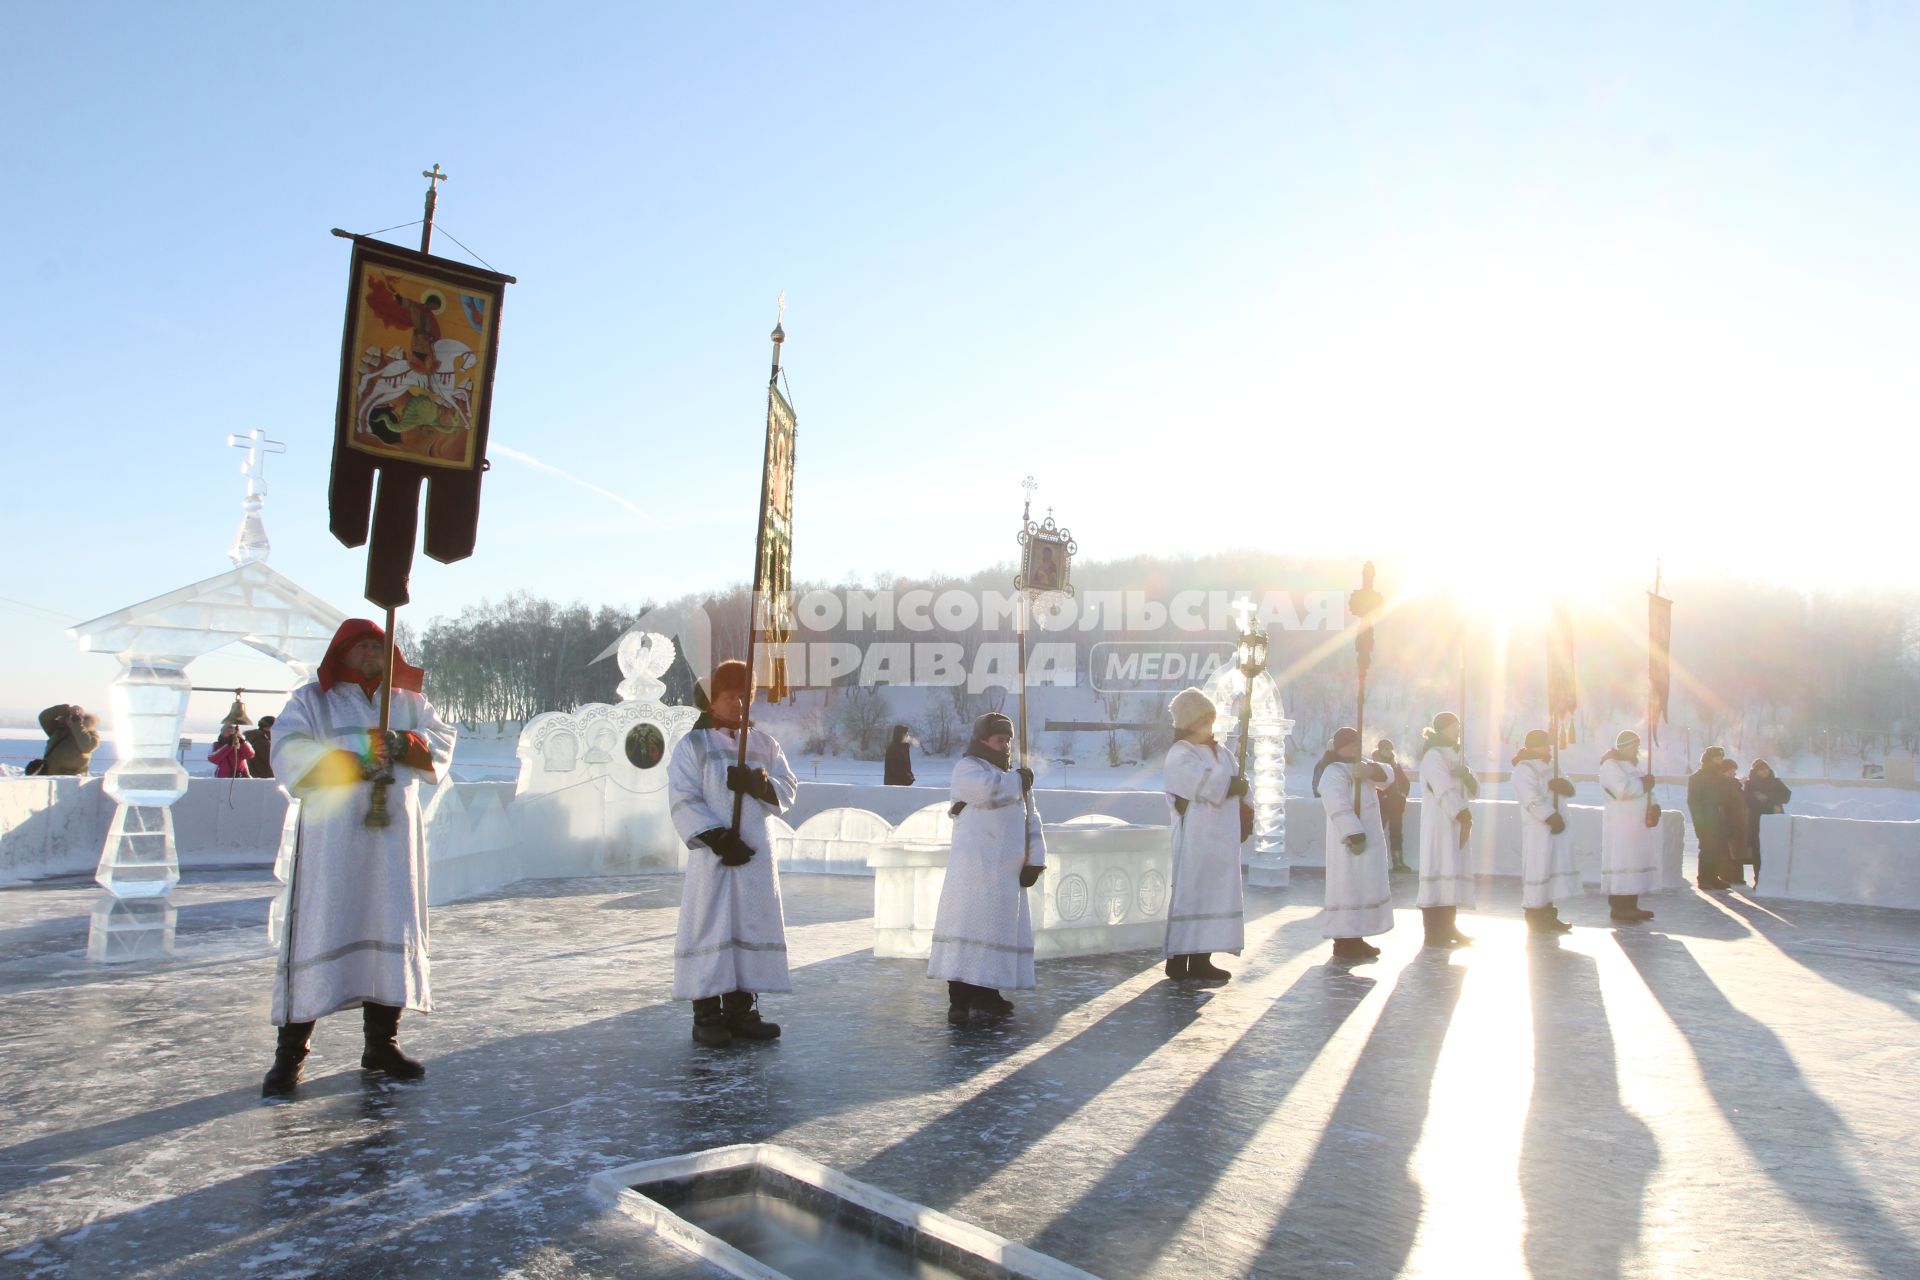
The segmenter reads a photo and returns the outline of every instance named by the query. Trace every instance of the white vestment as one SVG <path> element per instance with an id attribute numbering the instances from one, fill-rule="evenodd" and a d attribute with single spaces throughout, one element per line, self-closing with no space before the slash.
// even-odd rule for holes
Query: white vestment
<path id="1" fill-rule="evenodd" d="M 776 793 L 776 806 L 748 795 L 743 804 L 740 837 L 757 852 L 745 865 L 726 867 L 709 847 L 693 842 L 698 833 L 731 826 L 735 793 L 726 788 L 727 767 L 738 762 L 738 734 L 722 728 L 695 728 L 674 747 L 669 770 L 670 815 L 676 830 L 689 849 L 678 922 L 672 995 L 676 999 L 699 999 L 740 991 L 755 993 L 790 991 L 790 984 L 779 883 L 767 829 L 767 817 L 790 809 L 797 794 L 797 780 L 776 740 L 760 730 L 750 730 L 746 767 L 765 769 Z"/>
<path id="2" fill-rule="evenodd" d="M 1389 932 L 1393 926 L 1388 845 L 1378 799 L 1392 779 L 1365 782 L 1361 788 L 1360 807 L 1356 813 L 1352 763 L 1336 760 L 1323 771 L 1319 788 L 1325 814 L 1325 898 L 1323 916 L 1323 936 L 1335 939 L 1364 937 Z M 1346 848 L 1345 839 L 1356 834 L 1365 836 L 1364 850 L 1356 855 Z"/>
<path id="3" fill-rule="evenodd" d="M 1176 741 L 1168 753 L 1162 775 L 1172 810 L 1172 882 L 1168 910 L 1166 956 L 1220 952 L 1240 953 L 1244 945 L 1244 915 L 1240 857 L 1240 797 L 1227 795 L 1226 788 L 1236 773 L 1234 758 L 1216 744 Z"/>
<path id="4" fill-rule="evenodd" d="M 1659 829 L 1645 826 L 1646 790 L 1639 764 L 1608 757 L 1598 768 L 1598 779 L 1606 799 L 1602 827 L 1601 852 L 1602 892 L 1608 896 L 1632 896 L 1661 890 L 1658 857 Z"/>
<path id="5" fill-rule="evenodd" d="M 1023 989 L 1035 986 L 1033 938 L 1027 890 L 1018 883 L 1023 864 L 1045 865 L 1045 848 L 1040 817 L 1034 807 L 1025 803 L 1019 774 L 974 757 L 963 757 L 955 764 L 951 785 L 951 799 L 966 805 L 954 819 L 951 848 L 937 912 L 928 972 L 930 978 L 954 980 L 995 989 Z"/>
<path id="6" fill-rule="evenodd" d="M 1521 811 L 1523 907 L 1531 909 L 1551 906 L 1557 901 L 1581 895 L 1584 887 L 1577 869 L 1570 836 L 1564 831 L 1556 836 L 1549 830 L 1548 820 L 1557 811 L 1549 784 L 1554 775 L 1552 764 L 1546 760 L 1522 759 L 1514 763 L 1512 782 Z"/>
<path id="7" fill-rule="evenodd" d="M 296 689 L 274 722 L 271 753 L 275 776 L 302 802 L 272 1005 L 272 1023 L 304 1022 L 368 1002 L 430 1012 L 426 852 L 419 781 L 443 774 L 452 757 L 455 735 L 419 693 L 399 689 L 392 696 L 390 728 L 417 734 L 427 743 L 433 774 L 396 763 L 387 801 L 390 824 L 378 830 L 364 825 L 373 789 L 369 781 L 319 783 L 338 761 L 313 772 L 334 750 L 360 754 L 379 721 L 378 697 L 345 680 L 324 693 L 316 680 Z"/>
<path id="8" fill-rule="evenodd" d="M 1429 746 L 1422 756 L 1418 772 L 1422 791 L 1418 906 L 1423 907 L 1473 907 L 1476 895 L 1476 879 L 1468 848 L 1462 845 L 1458 815 L 1470 811 L 1466 780 L 1469 776 L 1457 747 Z"/>

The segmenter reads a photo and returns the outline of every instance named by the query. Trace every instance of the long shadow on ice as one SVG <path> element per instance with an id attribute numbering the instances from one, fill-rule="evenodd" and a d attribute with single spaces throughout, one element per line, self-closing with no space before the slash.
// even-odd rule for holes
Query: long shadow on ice
<path id="1" fill-rule="evenodd" d="M 1529 950 L 1529 975 L 1534 1046 L 1533 1085 L 1517 1172 L 1526 1209 L 1526 1257 L 1533 1276 L 1619 1277 L 1639 1238 L 1644 1191 L 1660 1162 L 1660 1151 L 1650 1129 L 1622 1104 L 1612 1030 L 1608 1023 L 1595 961 L 1589 956 L 1538 941 Z"/>
<path id="2" fill-rule="evenodd" d="M 1733 1004 L 1683 944 L 1662 936 L 1620 939 L 1622 951 L 1689 1044 L 1711 1097 L 1760 1168 L 1804 1211 L 1850 1245 L 1883 1276 L 1920 1276 L 1920 1254 L 1899 1223 L 1889 1219 L 1847 1148 L 1857 1146 L 1846 1121 L 1810 1088 L 1791 1052 L 1771 1029 Z M 1783 1092 L 1797 1099 L 1792 1109 L 1779 1105 Z"/>
<path id="3" fill-rule="evenodd" d="M 1261 1129 L 1375 985 L 1375 980 L 1329 965 L 1307 969 L 1225 1052 L 1211 1058 L 1186 1090 L 1169 1099 L 1167 1112 L 1074 1203 L 1062 1209 L 1031 1244 L 1042 1251 L 1072 1260 L 1104 1275 L 1150 1275 L 1191 1214 L 1203 1206 L 1219 1181 L 1235 1163 L 1249 1157 L 1258 1165 Z"/>
<path id="4" fill-rule="evenodd" d="M 1358 1057 L 1294 1193 L 1282 1211 L 1254 1271 L 1267 1276 L 1357 1275 L 1385 1277 L 1397 1275 L 1407 1261 L 1421 1216 L 1423 1197 L 1409 1167 L 1428 1114 L 1431 1081 L 1468 971 L 1426 951 L 1407 963 Z"/>

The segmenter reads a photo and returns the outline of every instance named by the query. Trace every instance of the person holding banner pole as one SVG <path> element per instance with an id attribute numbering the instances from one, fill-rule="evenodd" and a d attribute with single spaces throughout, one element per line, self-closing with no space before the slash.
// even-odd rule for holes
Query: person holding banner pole
<path id="1" fill-rule="evenodd" d="M 1583 888 L 1559 802 L 1575 793 L 1573 785 L 1558 773 L 1553 742 L 1557 732 L 1530 730 L 1512 761 L 1512 779 L 1521 820 L 1522 906 L 1530 930 L 1541 935 L 1569 932 L 1573 926 L 1557 917 L 1556 900 L 1578 896 Z"/>
<path id="2" fill-rule="evenodd" d="M 1042 823 L 1031 798 L 1034 774 L 1024 764 L 1015 767 L 1010 759 L 1014 725 L 1004 714 L 989 711 L 975 721 L 968 747 L 954 768 L 951 787 L 952 842 L 936 915 L 928 975 L 949 982 L 949 1023 L 964 1025 L 972 1012 L 1002 1018 L 1014 1008 L 1000 990 L 1035 987 L 1034 946 L 1027 890 L 1038 881 L 1046 863 Z"/>
<path id="3" fill-rule="evenodd" d="M 1617 735 L 1615 746 L 1602 757 L 1597 778 L 1605 798 L 1601 845 L 1601 875 L 1603 892 L 1608 898 L 1611 919 L 1618 923 L 1639 923 L 1653 918 L 1654 913 L 1638 906 L 1638 894 L 1657 891 L 1661 887 L 1657 855 L 1658 805 L 1649 798 L 1655 778 L 1639 764 L 1640 739 L 1638 733 L 1626 729 Z"/>
<path id="4" fill-rule="evenodd" d="M 1239 799 L 1249 791 L 1246 778 L 1236 775 L 1234 759 L 1215 741 L 1216 706 L 1202 690 L 1190 686 L 1176 694 L 1168 706 L 1176 738 L 1163 765 L 1164 784 L 1172 813 L 1172 870 L 1165 949 L 1167 978 L 1177 981 L 1226 982 L 1232 973 L 1210 963 L 1213 951 L 1240 953 L 1244 945 L 1244 905 L 1239 851 L 1242 841 Z"/>
<path id="5" fill-rule="evenodd" d="M 1381 950 L 1363 939 L 1391 931 L 1393 924 L 1388 848 L 1379 797 L 1389 786 L 1391 775 L 1378 763 L 1361 760 L 1361 736 L 1353 726 L 1338 729 L 1317 771 L 1314 793 L 1322 798 L 1325 814 L 1325 889 L 1322 935 L 1332 940 L 1335 959 L 1365 961 L 1378 956 Z"/>
<path id="6" fill-rule="evenodd" d="M 1460 717 L 1441 711 L 1422 732 L 1423 744 L 1418 769 L 1423 801 L 1418 902 L 1423 914 L 1426 945 L 1447 948 L 1471 945 L 1473 940 L 1457 928 L 1457 910 L 1475 905 L 1476 877 L 1471 862 L 1470 842 L 1473 820 L 1469 804 L 1478 791 L 1478 780 L 1462 759 Z"/>
<path id="7" fill-rule="evenodd" d="M 764 1020 L 756 1007 L 758 994 L 791 991 L 780 888 L 768 831 L 768 818 L 792 808 L 799 784 L 777 740 L 745 723 L 751 684 L 747 663 L 734 659 L 718 665 L 706 684 L 701 717 L 673 750 L 669 770 L 669 816 L 689 851 L 676 933 L 673 997 L 693 1002 L 693 1040 L 707 1047 L 723 1047 L 738 1039 L 762 1041 L 779 1037 L 780 1025 Z M 738 827 L 729 824 L 729 814 L 740 813 Z"/>

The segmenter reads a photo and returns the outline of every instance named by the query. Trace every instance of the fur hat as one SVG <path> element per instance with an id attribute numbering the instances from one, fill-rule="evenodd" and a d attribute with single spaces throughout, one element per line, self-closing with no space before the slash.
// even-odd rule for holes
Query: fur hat
<path id="1" fill-rule="evenodd" d="M 1359 742 L 1359 735 L 1357 730 L 1350 726 L 1344 726 L 1336 730 L 1331 741 L 1330 752 L 1336 755 L 1347 748 L 1357 746 Z"/>
<path id="2" fill-rule="evenodd" d="M 1527 732 L 1523 742 L 1523 749 L 1532 750 L 1548 750 L 1551 746 L 1551 739 L 1546 731 L 1537 729 Z"/>
<path id="3" fill-rule="evenodd" d="M 999 712 L 987 712 L 978 717 L 972 726 L 971 739 L 972 743 L 984 743 L 987 739 L 1001 734 L 1012 735 L 1014 728 L 1010 718 Z"/>
<path id="4" fill-rule="evenodd" d="M 1638 734 L 1631 730 L 1622 730 L 1616 735 L 1615 750 L 1624 750 L 1638 747 L 1641 740 Z"/>
<path id="5" fill-rule="evenodd" d="M 744 696 L 749 688 L 749 671 L 745 661 L 734 659 L 722 662 L 714 670 L 709 678 L 706 691 L 709 702 L 725 693 L 738 692 Z"/>
<path id="6" fill-rule="evenodd" d="M 1188 687 L 1176 693 L 1167 706 L 1176 731 L 1190 730 L 1217 713 L 1217 707 L 1207 695 L 1198 688 Z"/>

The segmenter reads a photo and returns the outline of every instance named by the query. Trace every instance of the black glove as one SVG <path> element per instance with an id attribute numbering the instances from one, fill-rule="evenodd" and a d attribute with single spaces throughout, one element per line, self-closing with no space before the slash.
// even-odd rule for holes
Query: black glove
<path id="1" fill-rule="evenodd" d="M 1356 833 L 1345 837 L 1344 843 L 1348 852 L 1355 855 L 1364 854 L 1368 842 L 1364 833 Z"/>
<path id="2" fill-rule="evenodd" d="M 1575 795 L 1575 787 L 1571 780 L 1561 777 L 1554 777 L 1548 781 L 1548 790 L 1553 794 L 1569 798 Z"/>
<path id="3" fill-rule="evenodd" d="M 736 764 L 728 766 L 726 781 L 728 789 L 777 807 L 778 801 L 773 785 L 765 769 L 757 767 L 744 768 Z"/>
<path id="4" fill-rule="evenodd" d="M 1359 767 L 1359 776 L 1369 781 L 1378 782 L 1388 781 L 1389 775 L 1383 766 L 1377 763 L 1365 762 Z"/>
<path id="5" fill-rule="evenodd" d="M 1029 768 L 1022 766 L 1014 770 L 1020 777 L 1023 794 L 1031 791 L 1034 783 L 1034 772 Z"/>
<path id="6" fill-rule="evenodd" d="M 755 852 L 745 841 L 727 828 L 715 828 L 695 836 L 695 840 L 709 847 L 718 857 L 723 866 L 740 866 L 751 860 Z"/>
<path id="7" fill-rule="evenodd" d="M 1651 773 L 1641 775 L 1641 780 L 1643 784 L 1643 788 L 1648 791 L 1652 790 L 1656 784 L 1656 777 Z"/>
<path id="8" fill-rule="evenodd" d="M 1546 825 L 1550 833 L 1557 836 L 1565 831 L 1566 825 L 1564 817 L 1558 813 L 1552 813 L 1546 821 Z"/>
<path id="9" fill-rule="evenodd" d="M 1237 776 L 1229 780 L 1226 790 L 1227 797 L 1236 797 L 1248 795 L 1250 785 L 1244 777 Z"/>
<path id="10" fill-rule="evenodd" d="M 1044 865 L 1023 865 L 1019 873 L 1019 883 L 1023 889 L 1031 887 L 1038 882 L 1044 869 Z"/>

